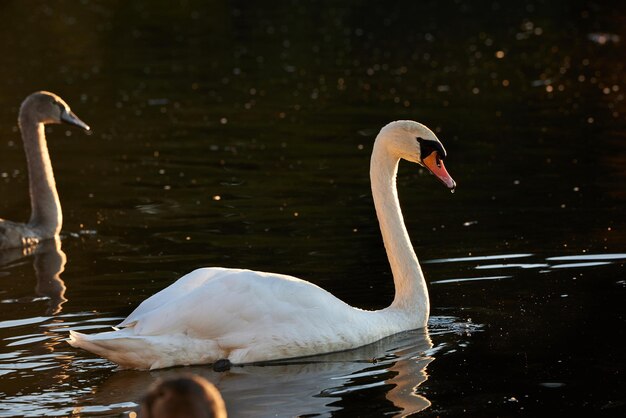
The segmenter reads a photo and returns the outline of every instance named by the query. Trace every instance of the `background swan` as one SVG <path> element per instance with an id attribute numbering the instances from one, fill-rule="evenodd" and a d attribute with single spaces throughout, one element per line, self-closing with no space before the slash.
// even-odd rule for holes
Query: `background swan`
<path id="1" fill-rule="evenodd" d="M 31 203 L 31 217 L 27 224 L 17 223 L 6 220 L 0 219 L 0 250 L 8 248 L 23 247 L 33 245 L 42 240 L 52 238 L 59 234 L 62 224 L 62 214 L 49 154 L 45 134 L 44 125 L 64 122 L 73 125 L 89 130 L 89 126 L 80 120 L 60 97 L 50 92 L 40 91 L 30 95 L 22 102 L 19 113 L 18 121 L 22 136 L 27 162 L 29 177 L 29 188 Z"/>
<path id="2" fill-rule="evenodd" d="M 204 268 L 193 271 L 143 302 L 119 326 L 120 330 L 89 335 L 70 331 L 69 343 L 107 358 L 124 368 L 153 369 L 177 365 L 212 363 L 222 359 L 238 364 L 312 355 L 360 347 L 399 332 L 424 327 L 429 315 L 429 301 L 426 283 L 406 230 L 400 209 L 395 182 L 399 160 L 403 159 L 423 165 L 452 190 L 456 185 L 444 167 L 445 149 L 432 131 L 415 121 L 395 121 L 383 127 L 376 139 L 371 157 L 370 174 L 374 202 L 393 276 L 396 292 L 392 305 L 376 312 L 353 308 L 316 285 L 290 276 L 245 270 L 221 268 Z"/>

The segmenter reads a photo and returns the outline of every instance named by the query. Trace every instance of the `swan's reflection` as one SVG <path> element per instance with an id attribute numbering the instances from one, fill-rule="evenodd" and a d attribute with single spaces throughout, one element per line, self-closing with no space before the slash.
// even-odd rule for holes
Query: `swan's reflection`
<path id="1" fill-rule="evenodd" d="M 43 241 L 34 246 L 22 249 L 16 249 L 4 250 L 0 252 L 0 265 L 3 266 L 19 262 L 22 258 L 33 255 L 34 259 L 33 264 L 37 281 L 35 288 L 35 293 L 37 296 L 44 297 L 49 300 L 46 315 L 53 315 L 58 313 L 62 310 L 62 306 L 67 300 L 64 296 L 66 289 L 64 282 L 60 276 L 64 269 L 66 262 L 66 256 L 61 247 L 61 239 L 57 237 Z"/>
<path id="2" fill-rule="evenodd" d="M 433 346 L 426 330 L 422 329 L 398 334 L 359 349 L 307 358 L 232 368 L 229 372 L 215 373 L 210 366 L 180 367 L 150 372 L 140 371 L 116 371 L 99 387 L 95 388 L 95 397 L 85 401 L 86 404 L 110 405 L 130 401 L 138 402 L 149 386 L 158 378 L 166 378 L 188 373 L 201 375 L 216 385 L 226 401 L 229 416 L 255 416 L 290 417 L 308 414 L 330 415 L 334 411 L 342 409 L 338 404 L 350 394 L 373 390 L 386 391 L 387 404 L 378 406 L 388 412 L 391 405 L 396 411 L 396 416 L 403 416 L 420 411 L 431 405 L 427 398 L 417 393 L 418 387 L 427 379 L 426 366 L 434 359 L 425 353 Z"/>
<path id="3" fill-rule="evenodd" d="M 62 309 L 62 304 L 68 300 L 65 297 L 66 286 L 60 275 L 64 270 L 67 258 L 61 247 L 61 239 L 57 237 L 53 239 L 46 240 L 38 245 L 35 251 L 33 263 L 37 280 L 35 291 L 37 295 L 44 296 L 49 298 L 49 306 L 46 314 L 52 315 L 59 313 Z"/>

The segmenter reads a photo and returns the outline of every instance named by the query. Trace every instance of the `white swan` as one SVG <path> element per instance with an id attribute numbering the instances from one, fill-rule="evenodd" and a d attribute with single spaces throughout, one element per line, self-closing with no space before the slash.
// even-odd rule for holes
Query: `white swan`
<path id="1" fill-rule="evenodd" d="M 0 219 L 0 250 L 19 247 L 26 247 L 37 244 L 41 240 L 53 238 L 59 234 L 62 223 L 62 213 L 53 173 L 45 135 L 44 125 L 65 122 L 89 130 L 90 128 L 75 115 L 61 98 L 51 92 L 39 91 L 28 96 L 23 102 L 20 108 L 18 120 L 26 153 L 29 178 L 29 187 L 31 203 L 31 217 L 27 224 L 17 223 L 6 220 Z"/>
<path id="2" fill-rule="evenodd" d="M 371 159 L 370 175 L 375 206 L 393 275 L 396 291 L 393 303 L 387 308 L 377 311 L 366 311 L 348 305 L 314 284 L 290 276 L 245 270 L 221 268 L 203 268 L 193 271 L 143 302 L 119 325 L 120 330 L 88 335 L 70 330 L 69 343 L 109 359 L 124 368 L 153 369 L 179 365 L 202 364 L 225 360 L 229 364 L 241 364 L 304 356 L 356 348 L 396 333 L 426 326 L 429 313 L 429 301 L 426 283 L 406 230 L 400 209 L 395 184 L 398 163 L 401 158 L 425 166 L 452 190 L 456 185 L 442 164 L 446 152 L 434 133 L 425 126 L 413 121 L 395 121 L 383 127 L 376 139 Z"/>

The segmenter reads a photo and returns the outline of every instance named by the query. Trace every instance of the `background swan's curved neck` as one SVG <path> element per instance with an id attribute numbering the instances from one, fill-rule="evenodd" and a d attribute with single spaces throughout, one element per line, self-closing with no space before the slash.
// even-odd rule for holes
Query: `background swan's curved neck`
<path id="1" fill-rule="evenodd" d="M 29 188 L 31 203 L 31 216 L 28 225 L 36 230 L 46 238 L 55 236 L 60 232 L 62 221 L 62 213 L 45 136 L 44 124 L 30 119 L 28 116 L 21 116 L 19 121 L 26 155 L 29 175 Z"/>
<path id="2" fill-rule="evenodd" d="M 399 203 L 396 186 L 396 178 L 399 160 L 398 156 L 392 154 L 385 143 L 383 133 L 380 133 L 376 140 L 371 160 L 370 173 L 373 197 L 377 215 L 393 276 L 396 291 L 394 300 L 391 307 L 409 311 L 418 311 L 415 313 L 427 319 L 429 302 L 426 284 L 420 266 L 406 230 Z"/>

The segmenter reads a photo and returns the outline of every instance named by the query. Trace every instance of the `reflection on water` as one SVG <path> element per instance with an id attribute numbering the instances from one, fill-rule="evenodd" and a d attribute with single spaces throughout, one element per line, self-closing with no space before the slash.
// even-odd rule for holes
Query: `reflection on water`
<path id="1" fill-rule="evenodd" d="M 48 306 L 46 311 L 46 315 L 53 315 L 58 313 L 62 310 L 62 306 L 67 300 L 65 296 L 66 287 L 64 282 L 60 276 L 64 270 L 66 262 L 66 256 L 61 247 L 61 238 L 56 238 L 42 241 L 35 246 L 24 249 L 13 249 L 0 252 L 0 268 L 7 268 L 12 264 L 20 261 L 25 257 L 32 257 L 36 280 L 35 291 L 36 297 L 31 297 L 32 301 L 47 300 Z M 0 303 L 17 303 L 24 302 L 25 297 L 17 299 L 3 299 Z M 5 275 L 10 275 L 10 272 L 5 271 Z"/>
<path id="2" fill-rule="evenodd" d="M 308 358 L 240 367 L 236 367 L 225 373 L 216 373 L 209 367 L 197 367 L 175 368 L 150 372 L 121 371 L 114 373 L 100 386 L 95 389 L 95 395 L 88 401 L 103 405 L 114 403 L 122 393 L 128 399 L 138 400 L 155 379 L 172 377 L 182 373 L 193 373 L 203 376 L 216 385 L 225 398 L 229 413 L 233 416 L 266 416 L 289 417 L 310 414 L 325 416 L 342 408 L 334 403 L 339 400 L 352 395 L 365 396 L 374 388 L 385 386 L 389 389 L 385 395 L 389 404 L 386 408 L 402 415 L 421 411 L 430 405 L 426 395 L 419 393 L 419 386 L 427 379 L 426 366 L 433 360 L 433 356 L 424 354 L 432 348 L 432 343 L 425 329 L 400 334 L 355 350 Z"/>
<path id="3" fill-rule="evenodd" d="M 51 315 L 58 314 L 62 309 L 62 305 L 68 300 L 64 297 L 66 289 L 65 283 L 60 276 L 64 269 L 66 261 L 66 255 L 61 249 L 61 241 L 58 237 L 56 239 L 43 241 L 35 250 L 33 266 L 34 266 L 37 282 L 35 289 L 36 294 L 45 297 L 49 299 L 49 306 L 45 314 Z"/>
<path id="4" fill-rule="evenodd" d="M 480 329 L 479 325 L 459 321 L 451 317 L 432 317 L 429 323 L 431 334 L 441 341 L 434 347 L 428 331 L 423 329 L 402 333 L 354 350 L 306 358 L 236 367 L 227 372 L 217 373 L 209 366 L 180 367 L 150 372 L 140 371 L 116 371 L 111 363 L 99 358 L 84 357 L 63 343 L 69 329 L 93 329 L 106 327 L 119 322 L 120 318 L 98 317 L 86 313 L 37 318 L 18 323 L 2 324 L 4 328 L 36 325 L 42 333 L 3 338 L 20 344 L 5 354 L 0 354 L 0 375 L 12 378 L 14 386 L 0 404 L 0 415 L 60 415 L 73 413 L 118 412 L 131 410 L 155 379 L 185 373 L 196 373 L 215 383 L 224 396 L 231 416 L 292 416 L 310 414 L 327 415 L 342 408 L 338 402 L 354 397 L 368 396 L 383 387 L 386 401 L 362 405 L 363 411 L 376 414 L 393 411 L 397 417 L 417 412 L 429 407 L 428 394 L 419 388 L 428 378 L 426 368 L 438 355 L 454 349 L 459 336 L 469 336 Z M 105 374 L 105 378 L 91 380 L 87 377 Z"/>

